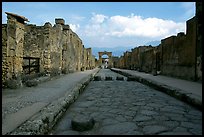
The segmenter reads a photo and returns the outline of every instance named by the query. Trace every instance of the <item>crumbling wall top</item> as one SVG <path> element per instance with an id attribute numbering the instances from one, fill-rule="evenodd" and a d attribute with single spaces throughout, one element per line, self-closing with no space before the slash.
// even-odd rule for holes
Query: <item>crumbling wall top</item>
<path id="1" fill-rule="evenodd" d="M 185 33 L 184 32 L 180 32 L 176 34 L 178 35 L 176 36 L 180 37 L 185 36 Z"/>
<path id="2" fill-rule="evenodd" d="M 52 28 L 52 24 L 50 22 L 46 22 L 44 25 L 44 27 L 48 28 Z"/>
<path id="3" fill-rule="evenodd" d="M 61 18 L 56 18 L 55 21 L 56 25 L 57 24 L 65 25 L 65 20 Z"/>
<path id="4" fill-rule="evenodd" d="M 63 25 L 63 30 L 69 30 L 70 28 L 70 26 L 68 25 Z"/>
<path id="5" fill-rule="evenodd" d="M 11 16 L 15 18 L 20 22 L 24 23 L 24 21 L 30 22 L 29 21 L 29 20 L 23 16 L 18 15 L 13 13 L 5 12 L 6 14 Z"/>

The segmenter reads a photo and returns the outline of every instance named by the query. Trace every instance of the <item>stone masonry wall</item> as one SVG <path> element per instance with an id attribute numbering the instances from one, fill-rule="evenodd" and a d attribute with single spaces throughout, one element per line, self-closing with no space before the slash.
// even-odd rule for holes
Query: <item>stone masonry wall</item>
<path id="1" fill-rule="evenodd" d="M 6 86 L 5 84 L 7 77 L 8 70 L 7 57 L 7 26 L 8 25 L 4 24 L 2 26 L 2 83 L 3 85 L 1 86 L 5 87 Z"/>
<path id="2" fill-rule="evenodd" d="M 51 75 L 57 75 L 61 73 L 62 61 L 62 50 L 63 42 L 62 44 L 63 40 L 62 40 L 63 38 L 62 25 L 60 24 L 56 24 L 51 28 L 50 35 L 50 46 L 51 50 L 50 51 L 51 67 Z"/>
<path id="3" fill-rule="evenodd" d="M 147 73 L 152 73 L 153 70 L 155 66 L 155 61 L 154 48 L 153 48 L 151 49 L 150 49 L 146 51 L 144 51 L 142 56 L 144 56 L 144 58 L 142 58 L 143 66 L 142 64 L 141 70 Z"/>
<path id="4" fill-rule="evenodd" d="M 162 49 L 162 57 L 163 61 L 162 65 L 162 69 L 161 71 L 163 75 L 174 76 L 172 77 L 177 77 L 190 80 L 194 80 L 195 76 L 195 48 L 196 50 L 195 39 L 196 35 L 195 34 L 195 22 L 193 17 L 191 20 L 187 21 L 187 34 L 185 35 L 182 33 L 180 33 L 176 36 L 172 36 L 161 41 L 163 42 L 161 43 Z"/>
<path id="5" fill-rule="evenodd" d="M 53 75 L 57 75 L 61 73 L 66 73 L 84 70 L 88 64 L 87 54 L 88 54 L 81 40 L 76 33 L 75 33 L 70 29 L 69 25 L 64 25 L 64 20 L 62 19 L 56 19 L 53 28 L 50 23 L 45 23 L 45 25 L 43 26 L 32 26 L 32 29 L 29 25 L 30 30 L 32 30 L 32 33 L 26 33 L 29 39 L 24 40 L 26 41 L 30 41 L 32 37 L 33 38 L 37 38 L 33 41 L 37 42 L 33 45 L 39 45 L 37 49 L 34 49 L 40 53 L 42 53 L 32 57 L 39 57 L 41 61 L 40 65 L 41 67 L 40 71 L 46 71 L 46 73 Z M 29 55 L 33 55 L 30 52 L 29 47 L 25 52 L 25 54 Z M 38 41 L 37 35 L 39 35 L 39 37 L 40 41 Z M 37 33 L 34 33 L 36 29 Z M 89 54 L 92 55 L 91 51 Z M 40 34 L 44 34 L 44 36 L 42 35 Z M 26 42 L 28 46 L 28 42 Z M 33 44 L 29 44 L 30 46 Z M 34 48 L 33 46 L 32 49 Z"/>
<path id="6" fill-rule="evenodd" d="M 24 20 L 28 20 L 24 17 L 11 13 L 7 15 L 8 19 L 8 23 L 2 25 L 2 68 L 3 72 L 2 75 L 3 85 L 7 85 L 8 81 L 16 81 L 16 88 L 22 85 L 22 78 L 26 75 L 32 75 L 30 74 L 26 74 L 24 70 L 23 71 L 23 66 L 28 65 L 28 60 L 25 58 L 30 58 L 39 59 L 39 73 L 54 76 L 63 73 L 68 73 L 78 71 L 82 71 L 87 69 L 91 69 L 95 67 L 95 57 L 93 60 L 92 52 L 91 48 L 85 49 L 81 39 L 70 29 L 69 25 L 65 25 L 65 21 L 62 19 L 55 19 L 55 23 L 53 27 L 49 22 L 45 22 L 44 26 L 38 26 L 30 24 L 24 24 Z"/>
<path id="7" fill-rule="evenodd" d="M 6 46 L 3 47 L 5 47 L 4 50 L 4 52 L 6 47 L 6 53 L 3 54 L 3 58 L 7 60 L 2 63 L 5 63 L 1 66 L 7 66 L 7 70 L 6 79 L 5 79 L 3 84 L 5 87 L 16 88 L 20 87 L 22 84 L 21 78 L 22 72 L 23 55 L 23 51 L 24 33 L 24 20 L 28 20 L 22 17 L 15 14 L 7 13 L 7 22 L 6 37 Z M 5 41 L 3 42 L 4 44 L 5 42 Z"/>
<path id="8" fill-rule="evenodd" d="M 202 37 L 203 29 L 202 25 L 203 19 L 203 14 L 202 9 L 203 5 L 201 0 L 200 2 L 196 2 L 196 20 L 197 22 L 196 27 L 197 25 L 196 31 L 197 31 L 196 33 L 197 37 L 196 42 L 197 40 L 196 47 L 197 45 L 196 52 L 196 56 L 197 60 L 196 65 L 196 77 L 197 75 L 196 79 L 200 81 L 202 81 L 202 53 L 203 39 L 202 41 L 203 35 Z"/>
<path id="9" fill-rule="evenodd" d="M 44 38 L 46 35 L 44 37 L 44 28 L 42 26 L 30 25 L 25 25 L 24 41 L 24 45 L 23 56 L 26 57 L 30 57 L 39 58 L 40 68 L 40 72 L 44 72 L 44 63 L 45 57 L 44 59 L 43 53 L 45 53 L 44 43 Z M 23 63 L 23 65 L 28 65 L 28 60 L 24 60 Z M 26 75 L 25 72 L 26 71 L 23 71 L 24 75 Z"/>
<path id="10" fill-rule="evenodd" d="M 128 56 L 126 52 L 125 51 L 124 56 L 121 56 L 119 60 L 119 68 L 131 69 L 152 73 L 159 71 L 164 75 L 175 77 L 188 80 L 202 80 L 201 75 L 202 77 L 202 68 L 200 67 L 202 63 L 202 52 L 198 52 L 201 51 L 202 47 L 200 43 L 198 45 L 198 40 L 197 36 L 199 36 L 197 31 L 196 24 L 197 22 L 196 17 L 192 17 L 194 18 L 189 19 L 186 23 L 187 28 L 186 35 L 182 32 L 177 34 L 177 36 L 171 36 L 167 38 L 161 40 L 161 44 L 153 48 L 154 47 L 148 46 L 140 46 L 133 49 L 132 50 L 129 54 L 130 54 L 130 58 L 128 58 Z M 200 41 L 202 40 L 200 37 Z"/>

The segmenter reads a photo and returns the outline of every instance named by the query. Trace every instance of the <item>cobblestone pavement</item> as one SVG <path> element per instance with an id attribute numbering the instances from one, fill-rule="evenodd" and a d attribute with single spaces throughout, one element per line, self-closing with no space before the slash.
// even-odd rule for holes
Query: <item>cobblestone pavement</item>
<path id="1" fill-rule="evenodd" d="M 72 104 L 64 116 L 54 128 L 50 134 L 65 135 L 87 135 L 100 134 L 105 135 L 107 134 L 112 135 L 116 134 L 121 135 L 123 134 L 128 135 L 147 135 L 151 134 L 162 135 L 202 135 L 202 112 L 166 94 L 156 90 L 150 88 L 140 83 L 131 81 L 118 81 L 114 79 L 111 81 L 105 81 L 103 78 L 102 81 L 94 81 L 90 82 L 88 86 L 85 90 L 76 101 L 74 104 Z M 71 119 L 81 116 L 94 117 L 95 124 L 92 130 L 80 132 L 72 130 L 71 125 Z M 100 75 L 103 77 L 108 75 L 115 77 L 120 75 L 107 69 L 103 69 L 96 75 Z"/>

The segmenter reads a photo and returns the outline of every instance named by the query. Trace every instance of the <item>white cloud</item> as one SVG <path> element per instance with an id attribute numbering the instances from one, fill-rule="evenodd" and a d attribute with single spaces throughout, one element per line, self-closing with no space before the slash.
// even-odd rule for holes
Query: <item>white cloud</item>
<path id="1" fill-rule="evenodd" d="M 94 14 L 92 18 L 91 17 L 91 21 L 85 28 L 85 33 L 89 36 L 102 36 L 107 35 L 105 36 L 120 37 L 139 37 L 152 38 L 156 38 L 160 39 L 165 37 L 168 36 L 177 34 L 179 32 L 184 31 L 185 33 L 185 22 L 180 22 L 178 23 L 171 20 L 165 20 L 157 18 L 142 18 L 141 16 L 137 16 L 133 14 L 129 16 L 118 16 L 120 15 L 110 17 L 100 14 Z"/>
<path id="2" fill-rule="evenodd" d="M 69 24 L 69 25 L 72 30 L 72 31 L 76 32 L 80 27 L 80 25 L 78 24 Z"/>
<path id="3" fill-rule="evenodd" d="M 106 15 L 92 13 L 93 17 L 91 19 L 92 23 L 95 24 L 99 24 L 104 22 L 104 20 L 108 18 L 108 16 L 104 16 Z"/>

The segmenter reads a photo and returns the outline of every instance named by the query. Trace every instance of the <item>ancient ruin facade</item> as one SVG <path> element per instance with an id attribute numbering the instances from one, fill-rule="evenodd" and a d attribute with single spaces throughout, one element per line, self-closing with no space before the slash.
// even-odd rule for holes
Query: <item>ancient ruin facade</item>
<path id="1" fill-rule="evenodd" d="M 130 69 L 141 71 L 154 74 L 154 75 L 159 74 L 175 77 L 188 80 L 197 81 L 202 81 L 202 46 L 201 23 L 201 18 L 202 8 L 201 3 L 196 3 L 196 16 L 190 19 L 186 23 L 186 35 L 182 32 L 178 33 L 177 36 L 171 36 L 167 38 L 161 40 L 161 44 L 155 47 L 149 46 L 140 46 L 135 48 L 130 52 L 125 52 L 123 56 L 118 59 L 118 63 L 116 63 L 119 68 Z"/>
<path id="2" fill-rule="evenodd" d="M 3 87 L 8 87 L 12 81 L 16 88 L 22 85 L 22 78 L 27 76 L 34 75 L 48 75 L 53 76 L 64 73 L 65 74 L 77 71 L 81 71 L 89 69 L 93 69 L 95 66 L 95 58 L 93 57 L 91 48 L 85 48 L 79 36 L 70 29 L 69 25 L 66 25 L 64 19 L 55 19 L 55 23 L 53 27 L 51 23 L 47 22 L 42 26 L 38 26 L 24 23 L 24 21 L 29 21 L 26 18 L 12 13 L 7 13 L 7 24 L 2 24 L 2 75 Z"/>
<path id="3" fill-rule="evenodd" d="M 108 68 L 111 68 L 113 66 L 112 57 L 112 52 L 109 52 L 105 51 L 103 52 L 98 52 L 99 58 L 98 65 L 101 66 L 103 62 L 103 58 L 102 57 L 103 55 L 107 55 L 108 57 Z"/>

